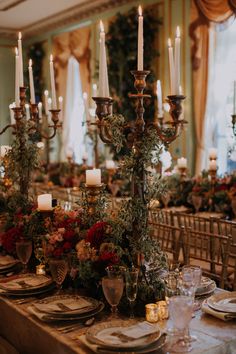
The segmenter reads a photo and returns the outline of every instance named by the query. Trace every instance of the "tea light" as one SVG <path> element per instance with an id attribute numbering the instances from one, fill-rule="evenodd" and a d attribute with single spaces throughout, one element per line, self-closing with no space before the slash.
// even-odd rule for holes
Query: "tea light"
<path id="1" fill-rule="evenodd" d="M 42 211 L 47 211 L 52 209 L 52 195 L 50 194 L 41 194 L 43 195 L 39 195 L 37 199 L 38 203 L 38 209 Z"/>
<path id="2" fill-rule="evenodd" d="M 159 317 L 158 314 L 158 308 L 157 304 L 151 304 L 153 303 L 145 305 L 146 311 L 146 320 L 149 322 L 153 323 L 157 322 Z"/>
<path id="3" fill-rule="evenodd" d="M 90 170 L 86 170 L 86 185 L 91 186 L 101 185 L 101 169 L 94 169 Z"/>
<path id="4" fill-rule="evenodd" d="M 169 315 L 168 311 L 168 307 L 166 301 L 159 301 L 156 303 L 158 310 L 159 320 L 161 320 L 168 319 Z"/>
<path id="5" fill-rule="evenodd" d="M 45 265 L 44 264 L 40 264 L 36 266 L 36 274 L 39 275 L 45 275 L 46 274 Z"/>

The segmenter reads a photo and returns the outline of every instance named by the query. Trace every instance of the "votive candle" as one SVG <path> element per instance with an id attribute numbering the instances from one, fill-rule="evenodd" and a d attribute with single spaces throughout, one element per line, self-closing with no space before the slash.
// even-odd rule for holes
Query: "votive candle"
<path id="1" fill-rule="evenodd" d="M 90 170 L 86 170 L 86 185 L 90 186 L 94 186 L 102 184 L 101 183 L 101 169 L 94 169 Z"/>

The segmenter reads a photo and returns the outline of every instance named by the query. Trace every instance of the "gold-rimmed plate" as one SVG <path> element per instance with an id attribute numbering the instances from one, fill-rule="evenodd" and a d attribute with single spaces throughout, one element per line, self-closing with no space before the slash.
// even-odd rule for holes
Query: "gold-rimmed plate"
<path id="1" fill-rule="evenodd" d="M 232 313 L 236 314 L 236 291 L 232 292 L 224 292 L 213 295 L 209 298 L 207 299 L 207 303 L 209 307 L 213 308 L 215 310 L 222 312 Z"/>
<path id="2" fill-rule="evenodd" d="M 206 280 L 201 283 L 200 287 L 197 288 L 195 296 L 204 296 L 210 294 L 214 292 L 216 288 L 216 284 L 215 281 L 214 281 L 209 278 L 204 277 L 205 279 Z"/>
<path id="3" fill-rule="evenodd" d="M 99 345 L 100 348 L 110 349 L 113 350 L 115 349 L 123 351 L 127 349 L 128 351 L 133 350 L 140 350 L 157 342 L 161 335 L 161 331 L 157 325 L 153 325 L 145 321 L 141 322 L 136 320 L 114 320 L 100 323 L 89 328 L 86 334 L 86 339 L 92 343 Z"/>
<path id="4" fill-rule="evenodd" d="M 51 296 L 45 299 L 34 302 L 33 306 L 39 311 L 48 314 L 55 316 L 67 316 L 71 317 L 90 312 L 96 310 L 101 303 L 98 300 L 88 297 L 76 295 L 54 295 L 56 296 Z"/>
<path id="5" fill-rule="evenodd" d="M 45 288 L 46 288 L 53 283 L 52 278 L 45 275 L 39 275 L 28 273 L 29 274 L 25 274 L 15 275 L 5 279 L 1 279 L 0 282 L 0 291 L 13 294 L 20 294 L 22 295 L 30 293 L 39 291 Z"/>

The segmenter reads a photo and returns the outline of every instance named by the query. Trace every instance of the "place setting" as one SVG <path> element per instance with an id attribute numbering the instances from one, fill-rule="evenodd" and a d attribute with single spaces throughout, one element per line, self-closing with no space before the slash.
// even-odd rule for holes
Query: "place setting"
<path id="1" fill-rule="evenodd" d="M 202 308 L 201 306 L 202 311 L 213 316 L 225 321 L 234 320 L 236 319 L 236 292 L 234 291 L 232 292 L 222 292 L 215 294 L 211 296 L 202 303 Z"/>
<path id="2" fill-rule="evenodd" d="M 11 256 L 6 254 L 7 255 L 0 254 L 0 275 L 2 275 L 10 273 L 15 271 L 20 262 L 19 260 Z"/>

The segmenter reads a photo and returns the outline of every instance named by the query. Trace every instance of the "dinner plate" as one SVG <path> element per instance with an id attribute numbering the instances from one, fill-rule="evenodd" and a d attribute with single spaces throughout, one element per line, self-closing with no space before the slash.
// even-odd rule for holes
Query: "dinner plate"
<path id="1" fill-rule="evenodd" d="M 38 318 L 44 322 L 66 321 L 73 321 L 77 320 L 78 321 L 93 317 L 94 316 L 101 312 L 104 308 L 105 306 L 103 302 L 99 302 L 99 306 L 93 311 L 91 311 L 87 313 L 82 314 L 78 314 L 74 316 L 65 316 L 58 314 L 59 315 L 53 314 L 46 314 L 39 311 L 32 305 L 28 307 L 29 312 L 33 314 Z"/>
<path id="2" fill-rule="evenodd" d="M 3 278 L 0 282 L 0 290 L 7 292 L 10 292 L 14 294 L 26 294 L 30 292 L 37 292 L 53 283 L 52 278 L 44 275 L 40 275 L 32 274 L 28 273 L 30 274 L 25 274 L 15 275 L 11 277 L 4 279 Z"/>
<path id="3" fill-rule="evenodd" d="M 221 312 L 234 313 L 236 314 L 236 291 L 232 292 L 224 292 L 213 295 L 209 298 L 207 300 L 207 304 L 213 309 Z"/>
<path id="4" fill-rule="evenodd" d="M 216 287 L 216 285 L 215 281 L 207 277 L 202 277 L 200 286 L 197 288 L 196 292 L 196 296 L 199 296 L 206 295 L 214 291 Z"/>
<path id="5" fill-rule="evenodd" d="M 46 299 L 41 300 L 34 303 L 33 306 L 39 311 L 44 312 L 47 314 L 58 316 L 68 316 L 70 317 L 78 315 L 87 313 L 95 310 L 101 303 L 97 300 L 92 298 L 76 295 L 54 295 L 56 296 L 51 296 Z"/>
<path id="6" fill-rule="evenodd" d="M 3 271 L 7 270 L 13 267 L 20 262 L 16 259 L 8 255 L 0 255 L 0 272 Z"/>
<path id="7" fill-rule="evenodd" d="M 99 345 L 99 347 L 113 350 L 115 349 L 123 351 L 127 349 L 128 351 L 133 350 L 140 350 L 157 342 L 161 336 L 161 332 L 159 328 L 155 325 L 153 325 L 145 321 L 141 322 L 134 320 L 114 320 L 100 323 L 89 328 L 86 334 L 86 339 L 92 343 Z"/>
<path id="8" fill-rule="evenodd" d="M 56 288 L 54 287 L 56 286 L 55 283 L 52 283 L 42 288 L 30 291 L 28 289 L 27 292 L 22 291 L 24 292 L 5 291 L 0 289 L 0 295 L 6 296 L 19 297 L 26 297 L 40 295 L 51 291 Z"/>

